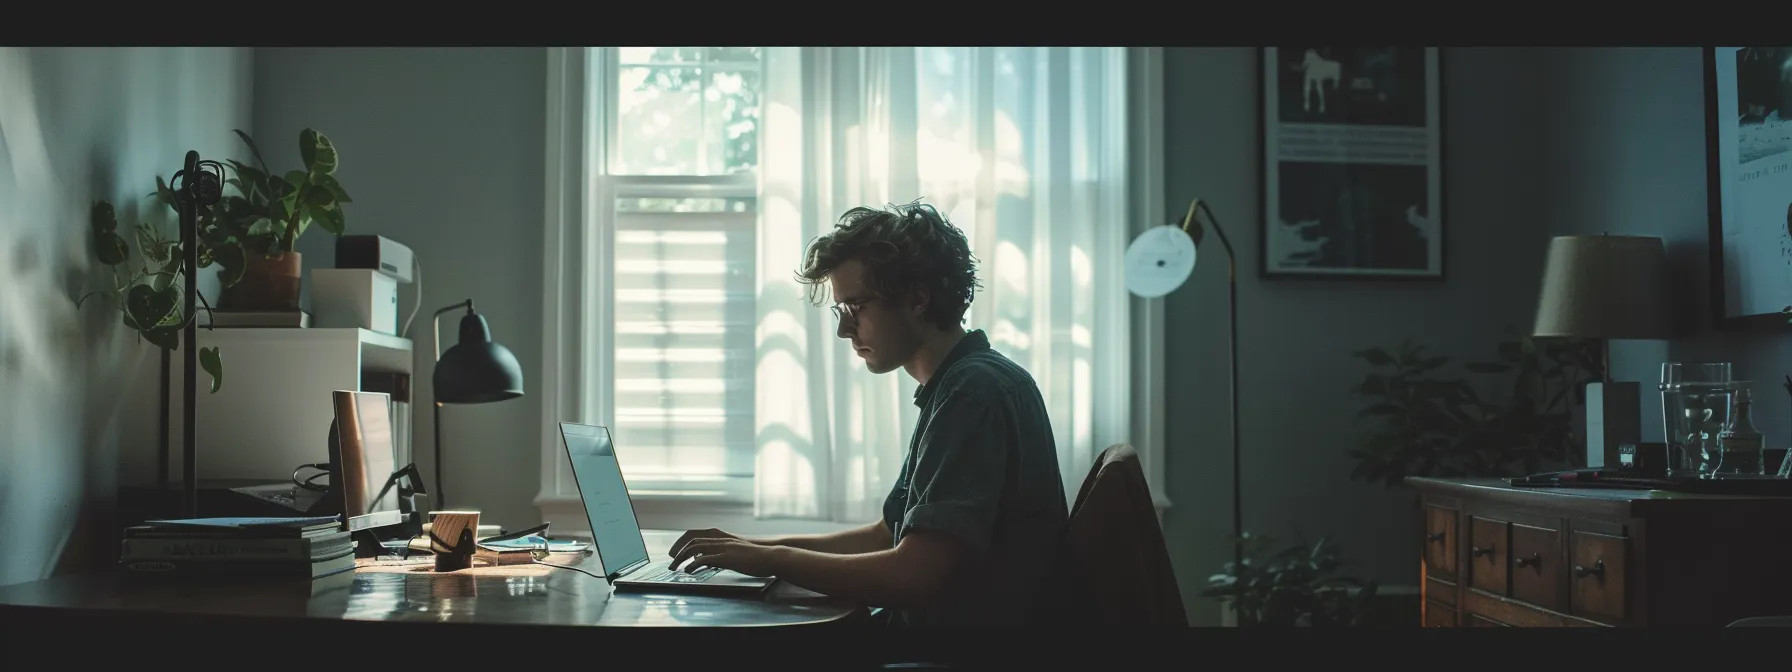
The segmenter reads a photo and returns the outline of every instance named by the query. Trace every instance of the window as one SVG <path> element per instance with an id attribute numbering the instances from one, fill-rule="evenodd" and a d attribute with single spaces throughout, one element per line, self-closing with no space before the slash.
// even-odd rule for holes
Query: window
<path id="1" fill-rule="evenodd" d="M 576 533 L 584 523 L 554 423 L 572 419 L 610 427 L 644 527 L 722 526 L 734 530 L 810 531 L 871 521 L 903 455 L 913 421 L 913 381 L 902 375 L 869 376 L 835 335 L 831 314 L 803 302 L 791 276 L 804 245 L 849 206 L 926 198 L 970 236 L 985 288 L 966 320 L 1036 375 L 1051 407 L 1067 489 L 1075 491 L 1096 452 L 1122 440 L 1138 447 L 1162 507 L 1161 404 L 1130 399 L 1161 395 L 1161 303 L 1107 300 L 1122 295 L 1117 260 L 1131 234 L 1162 218 L 1156 50 L 1106 48 L 816 47 L 626 47 L 550 50 L 544 396 L 543 487 L 538 503 L 559 532 Z"/>
<path id="2" fill-rule="evenodd" d="M 608 104 L 600 192 L 596 232 L 609 234 L 609 272 L 594 278 L 594 292 L 612 306 L 608 321 L 588 322 L 587 338 L 608 357 L 611 374 L 596 376 L 592 384 L 613 386 L 587 403 L 583 417 L 608 419 L 632 493 L 639 499 L 684 497 L 744 505 L 750 500 L 753 465 L 754 285 L 756 256 L 758 135 L 761 70 L 760 49 L 748 47 L 624 47 L 606 51 L 616 65 L 604 71 Z"/>

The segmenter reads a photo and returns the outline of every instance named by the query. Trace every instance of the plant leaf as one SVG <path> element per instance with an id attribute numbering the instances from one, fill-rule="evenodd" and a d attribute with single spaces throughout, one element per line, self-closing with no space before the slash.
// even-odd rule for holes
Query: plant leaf
<path id="1" fill-rule="evenodd" d="M 214 260 L 221 266 L 218 278 L 221 286 L 227 288 L 235 285 L 242 277 L 246 268 L 246 254 L 243 247 L 234 245 L 214 249 Z"/>
<path id="2" fill-rule="evenodd" d="M 328 173 L 311 173 L 311 180 L 314 185 L 322 187 L 332 195 L 335 202 L 339 203 L 348 203 L 353 201 L 333 175 Z"/>
<path id="3" fill-rule="evenodd" d="M 1504 373 L 1512 370 L 1512 366 L 1504 363 L 1490 362 L 1468 362 L 1463 365 L 1465 369 L 1475 373 L 1490 374 Z"/>
<path id="4" fill-rule="evenodd" d="M 327 208 L 323 206 L 313 205 L 308 207 L 307 211 L 313 219 L 326 230 L 335 235 L 339 236 L 344 233 L 345 227 L 343 213 L 340 208 Z"/>
<path id="5" fill-rule="evenodd" d="M 328 137 L 312 128 L 305 128 L 300 135 L 300 149 L 302 161 L 309 173 L 333 174 L 337 167 L 338 157 L 336 150 Z"/>
<path id="6" fill-rule="evenodd" d="M 1365 350 L 1357 351 L 1354 355 L 1365 360 L 1370 364 L 1376 366 L 1390 366 L 1395 364 L 1394 358 L 1381 348 L 1370 348 Z"/>
<path id="7" fill-rule="evenodd" d="M 210 393 L 215 394 L 221 389 L 223 375 L 221 359 L 217 347 L 200 348 L 198 359 L 200 365 L 212 378 Z"/>
<path id="8" fill-rule="evenodd" d="M 117 227 L 116 213 L 113 205 L 107 201 L 101 200 L 94 203 L 90 211 L 90 225 L 95 232 L 108 232 L 115 231 Z"/>
<path id="9" fill-rule="evenodd" d="M 136 324 L 149 326 L 161 324 L 166 317 L 174 310 L 178 299 L 177 293 L 170 288 L 165 287 L 159 290 L 149 285 L 134 285 L 126 294 L 126 308 Z"/>
<path id="10" fill-rule="evenodd" d="M 94 240 L 96 255 L 100 262 L 109 266 L 115 266 L 125 263 L 129 257 L 128 245 L 125 240 L 114 231 L 108 230 L 95 230 L 94 235 Z"/>
<path id="11" fill-rule="evenodd" d="M 165 205 L 172 211 L 178 213 L 178 206 L 175 193 L 162 177 L 159 174 L 156 179 L 157 183 L 157 190 L 155 194 L 158 201 Z"/>
<path id="12" fill-rule="evenodd" d="M 238 137 L 242 139 L 249 148 L 258 165 L 266 172 L 266 163 L 261 154 L 258 148 L 250 136 L 240 129 L 233 129 L 233 131 Z"/>

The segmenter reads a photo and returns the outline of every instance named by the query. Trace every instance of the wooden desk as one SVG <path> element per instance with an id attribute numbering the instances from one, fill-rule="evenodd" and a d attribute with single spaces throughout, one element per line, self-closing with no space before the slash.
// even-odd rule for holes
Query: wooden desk
<path id="1" fill-rule="evenodd" d="M 1422 564 L 1423 619 L 1426 626 L 1644 626 L 1677 625 L 1723 626 L 1746 617 L 1786 615 L 1792 608 L 1792 575 L 1780 566 L 1792 544 L 1792 498 L 1700 495 L 1630 489 L 1513 487 L 1498 479 L 1411 478 L 1406 481 L 1422 494 Z"/>
<path id="2" fill-rule="evenodd" d="M 207 584 L 128 581 L 113 573 L 62 576 L 35 582 L 0 587 L 0 631 L 8 624 L 59 618 L 85 625 L 111 620 L 127 626 L 187 623 L 250 625 L 299 619 L 304 625 L 326 628 L 367 621 L 427 624 L 448 623 L 585 627 L 592 626 L 741 626 L 814 625 L 849 621 L 862 612 L 853 606 L 780 582 L 761 598 L 718 597 L 687 593 L 669 594 L 614 592 L 605 580 L 561 568 L 536 576 L 485 576 L 363 570 L 318 580 L 315 584 Z M 654 561 L 670 562 L 667 552 L 678 533 L 651 531 L 645 534 Z M 574 562 L 601 575 L 595 555 Z"/>

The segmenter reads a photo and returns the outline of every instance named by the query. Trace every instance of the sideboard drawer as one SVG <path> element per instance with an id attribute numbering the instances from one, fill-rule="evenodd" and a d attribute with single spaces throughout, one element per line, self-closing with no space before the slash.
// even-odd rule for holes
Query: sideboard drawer
<path id="1" fill-rule="evenodd" d="M 1558 530 L 1514 523 L 1511 528 L 1511 572 L 1512 596 L 1517 599 L 1552 611 L 1560 609 L 1561 588 L 1566 572 L 1562 558 L 1561 537 Z"/>
<path id="2" fill-rule="evenodd" d="M 1572 536 L 1570 577 L 1571 585 L 1572 611 L 1574 615 L 1601 620 L 1622 621 L 1628 619 L 1627 580 L 1627 564 L 1628 538 L 1577 531 Z"/>
<path id="3" fill-rule="evenodd" d="M 1457 536 L 1457 526 L 1458 514 L 1456 510 L 1435 504 L 1427 504 L 1425 508 L 1424 555 L 1430 574 L 1444 579 L 1455 580 L 1459 570 L 1456 559 L 1456 550 L 1460 542 Z"/>

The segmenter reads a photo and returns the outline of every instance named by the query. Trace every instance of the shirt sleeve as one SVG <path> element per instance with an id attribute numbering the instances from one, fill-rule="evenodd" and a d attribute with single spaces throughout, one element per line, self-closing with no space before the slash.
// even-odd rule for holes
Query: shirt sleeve
<path id="1" fill-rule="evenodd" d="M 971 395 L 945 400 L 924 431 L 923 438 L 917 447 L 920 452 L 911 479 L 911 501 L 904 520 L 904 534 L 914 530 L 927 530 L 951 535 L 979 554 L 989 548 L 1004 484 L 1008 476 L 1007 439 L 1011 422 L 1001 409 Z"/>

